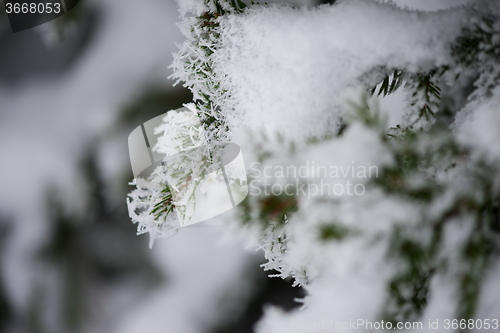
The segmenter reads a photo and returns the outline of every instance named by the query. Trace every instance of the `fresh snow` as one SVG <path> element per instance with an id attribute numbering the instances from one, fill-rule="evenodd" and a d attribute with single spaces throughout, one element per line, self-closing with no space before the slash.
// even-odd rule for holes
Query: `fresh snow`
<path id="1" fill-rule="evenodd" d="M 369 185 L 369 180 L 349 174 L 325 179 L 313 176 L 314 166 L 336 166 L 343 169 L 358 166 L 382 168 L 393 166 L 395 157 L 383 136 L 389 127 L 399 123 L 404 127 L 414 123 L 412 101 L 420 107 L 427 103 L 423 94 L 412 96 L 411 87 L 403 86 L 393 102 L 381 101 L 381 119 L 375 129 L 353 120 L 350 102 L 359 103 L 362 90 L 375 86 L 394 69 L 403 69 L 411 74 L 424 73 L 441 66 L 457 66 L 450 47 L 466 26 L 481 25 L 479 14 L 499 15 L 500 4 L 493 1 L 471 1 L 472 6 L 458 6 L 467 3 L 443 1 L 427 7 L 411 2 L 418 8 L 429 10 L 457 7 L 443 11 L 419 11 L 404 7 L 409 1 L 340 0 L 336 4 L 311 8 L 277 4 L 252 6 L 241 13 L 230 13 L 214 19 L 219 24 L 211 29 L 200 27 L 189 13 L 196 15 L 205 10 L 199 2 L 180 2 L 183 21 L 180 26 L 187 39 L 173 60 L 174 78 L 191 88 L 196 100 L 207 96 L 213 102 L 212 115 L 223 114 L 229 130 L 226 136 L 243 148 L 248 169 L 252 170 L 252 162 L 262 161 L 251 176 L 249 202 L 254 216 L 258 216 L 260 194 L 252 195 L 252 181 L 269 186 L 285 186 L 297 177 L 266 176 L 265 170 L 282 170 L 287 167 L 307 168 L 307 175 L 299 177 L 297 187 L 307 184 L 307 191 L 296 195 L 298 210 L 287 217 L 282 228 L 269 226 L 264 231 L 257 225 L 239 225 L 237 215 L 226 216 L 233 225 L 233 232 L 247 235 L 269 260 L 262 268 L 278 270 L 277 277 L 291 277 L 308 292 L 303 308 L 287 313 L 271 306 L 257 327 L 258 333 L 313 332 L 315 323 L 341 323 L 359 319 L 372 322 L 378 321 L 387 302 L 387 287 L 393 277 L 406 267 L 404 262 L 394 262 L 390 246 L 395 229 L 403 230 L 405 236 L 421 244 L 430 243 L 431 229 L 420 221 L 432 221 L 445 214 L 460 196 L 479 196 L 481 187 L 468 172 L 470 161 L 498 162 L 499 92 L 489 86 L 497 81 L 498 65 L 493 61 L 480 64 L 475 93 L 452 112 L 458 114 L 450 135 L 465 147 L 472 148 L 471 159 L 449 170 L 438 163 L 421 174 L 407 178 L 407 186 L 417 189 L 425 185 L 426 178 L 432 178 L 443 190 L 433 202 L 426 204 L 400 196 L 387 194 L 379 187 Z M 467 267 L 462 265 L 460 256 L 474 224 L 474 216 L 462 214 L 443 227 L 443 244 L 438 256 L 447 262 L 447 270 L 432 278 L 427 306 L 419 319 L 426 325 L 428 319 L 443 321 L 454 316 L 458 299 L 458 277 Z M 336 223 L 355 235 L 335 242 L 321 242 L 318 238 L 319 227 Z M 310 193 L 325 183 L 332 187 L 349 181 L 364 188 L 363 195 Z M 430 137 L 423 133 L 420 152 L 434 151 L 451 137 Z M 500 311 L 500 303 L 483 293 L 484 302 Z M 323 138 L 335 135 L 346 122 L 350 123 L 342 137 L 328 140 Z M 480 302 L 478 317 L 493 313 Z M 377 110 L 378 98 L 367 99 L 371 110 Z M 449 72 L 441 81 L 452 85 L 456 82 Z M 489 31 L 495 36 L 498 26 L 496 21 Z M 321 142 L 313 145 L 305 142 L 317 138 Z M 493 280 L 494 269 L 488 276 L 487 285 Z M 346 332 L 352 328 L 339 327 L 335 331 Z M 462 67 L 455 74 L 470 74 Z"/>

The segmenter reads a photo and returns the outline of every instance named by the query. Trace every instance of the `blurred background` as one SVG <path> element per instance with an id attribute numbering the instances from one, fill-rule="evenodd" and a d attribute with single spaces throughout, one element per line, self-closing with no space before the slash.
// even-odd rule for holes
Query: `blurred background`
<path id="1" fill-rule="evenodd" d="M 273 303 L 287 310 L 299 306 L 293 299 L 305 296 L 303 291 L 280 279 L 269 279 L 259 266 L 264 260 L 261 254 L 246 250 L 242 243 L 221 242 L 224 230 L 217 228 L 187 228 L 171 239 L 156 242 L 152 250 L 148 249 L 148 235 L 136 236 L 136 231 L 128 216 L 125 199 L 132 187 L 127 184 L 133 179 L 128 156 L 127 137 L 132 129 L 147 120 L 191 101 L 190 92 L 168 80 L 173 53 L 184 39 L 175 24 L 180 21 L 175 0 L 80 0 L 79 4 L 66 15 L 37 27 L 12 34 L 2 1 L 0 5 L 0 327 L 1 333 L 130 332 L 200 333 L 252 332 L 252 326 L 261 317 L 263 308 Z M 401 5 L 419 4 L 424 9 L 440 9 L 458 1 L 444 0 L 438 1 L 400 0 Z M 315 5 L 321 2 L 303 0 L 295 5 Z"/>
<path id="2" fill-rule="evenodd" d="M 143 122 L 192 100 L 190 92 L 168 80 L 173 53 L 184 39 L 175 24 L 180 21 L 176 2 L 172 0 L 83 0 L 69 13 L 55 20 L 22 32 L 12 33 L 2 2 L 0 6 L 0 235 L 0 333 L 119 332 L 169 332 L 178 333 L 201 332 L 252 332 L 252 326 L 262 314 L 262 307 L 274 303 L 288 309 L 298 305 L 293 298 L 303 296 L 300 289 L 291 287 L 289 281 L 268 278 L 259 266 L 264 260 L 259 253 L 246 250 L 242 244 L 221 241 L 224 230 L 217 228 L 201 228 L 185 229 L 169 240 L 156 242 L 152 251 L 148 247 L 148 235 L 136 236 L 136 228 L 128 216 L 125 198 L 132 188 L 128 183 L 133 179 L 128 154 L 127 138 L 130 131 Z"/>

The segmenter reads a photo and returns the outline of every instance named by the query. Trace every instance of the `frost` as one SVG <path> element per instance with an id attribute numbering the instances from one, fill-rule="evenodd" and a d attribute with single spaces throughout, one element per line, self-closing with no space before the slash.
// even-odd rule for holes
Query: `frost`
<path id="1" fill-rule="evenodd" d="M 231 129 L 236 132 L 248 127 L 257 130 L 264 128 L 273 132 L 279 132 L 300 142 L 310 135 L 318 136 L 336 129 L 340 120 L 345 116 L 345 99 L 346 89 L 358 86 L 373 69 L 379 67 L 407 68 L 412 72 L 424 71 L 451 62 L 447 42 L 458 35 L 465 9 L 458 9 L 445 13 L 424 13 L 404 11 L 388 5 L 379 5 L 373 1 L 342 1 L 338 5 L 307 9 L 296 9 L 284 6 L 259 7 L 248 10 L 242 15 L 232 15 L 220 20 L 220 45 L 208 59 L 214 63 L 215 81 L 220 82 L 219 91 L 225 91 L 212 98 L 227 117 Z"/>
<path id="2" fill-rule="evenodd" d="M 180 0 L 178 1 L 179 7 L 179 11 L 181 15 L 181 16 L 185 16 L 189 13 L 198 16 L 207 11 L 208 7 L 205 2 L 206 1 L 200 0 Z"/>
<path id="3" fill-rule="evenodd" d="M 158 131 L 164 133 L 156 149 L 167 155 L 183 151 L 180 141 L 193 145 L 230 139 L 243 147 L 250 162 L 249 184 L 250 194 L 232 217 L 233 227 L 250 236 L 268 260 L 262 268 L 277 271 L 274 277 L 293 278 L 295 285 L 304 287 L 308 293 L 302 310 L 287 314 L 271 307 L 258 327 L 259 332 L 276 333 L 314 329 L 314 324 L 322 321 L 345 322 L 359 318 L 370 321 L 386 320 L 392 323 L 432 318 L 431 308 L 439 318 L 472 318 L 480 304 L 480 286 L 487 271 L 499 226 L 500 171 L 498 167 L 499 85 L 500 5 L 494 1 L 481 1 L 444 11 L 426 12 L 398 8 L 393 4 L 367 0 L 348 0 L 313 8 L 296 8 L 289 5 L 255 5 L 248 7 L 225 1 L 207 1 L 208 10 L 197 17 L 184 17 L 180 28 L 187 38 L 175 56 L 173 77 L 192 90 L 196 103 L 189 109 L 199 116 L 206 135 L 203 139 L 199 127 L 188 125 L 192 119 L 190 114 L 173 114 Z M 388 128 L 386 111 L 378 107 L 377 100 L 397 91 L 401 94 L 404 116 L 396 126 Z M 454 85 L 459 77 L 471 77 L 470 90 L 457 97 L 441 88 L 444 84 Z M 444 98 L 453 99 L 452 110 L 446 110 Z M 149 230 L 154 230 L 154 221 L 149 221 Z"/>
<path id="4" fill-rule="evenodd" d="M 192 104 L 185 104 L 186 110 L 182 111 L 171 110 L 163 119 L 164 123 L 155 129 L 155 134 L 161 134 L 156 144 L 152 149 L 157 152 L 166 156 L 171 156 L 190 149 L 202 146 L 207 144 L 204 131 L 200 124 L 200 121 L 195 106 Z"/>
<path id="5" fill-rule="evenodd" d="M 166 156 L 162 164 L 158 166 L 147 180 L 140 178 L 135 179 L 131 184 L 138 188 L 131 192 L 127 201 L 130 216 L 133 222 L 138 224 L 137 234 L 150 233 L 150 248 L 156 238 L 168 238 L 177 232 L 179 228 L 187 223 L 194 214 L 195 210 L 194 194 L 197 187 L 205 187 L 204 180 L 199 178 L 205 167 L 203 159 L 209 152 L 202 148 L 206 145 L 205 135 L 195 108 L 193 104 L 186 104 L 184 110 L 170 111 L 163 119 L 164 123 L 155 129 L 155 134 L 160 135 L 156 145 L 151 149 Z M 193 177 L 194 181 L 184 181 Z"/>
<path id="6" fill-rule="evenodd" d="M 138 178 L 129 184 L 138 187 L 130 193 L 127 202 L 129 214 L 133 222 L 138 224 L 137 231 L 138 235 L 146 233 L 150 233 L 150 247 L 152 247 L 156 238 L 167 238 L 177 233 L 179 228 L 179 223 L 177 219 L 173 214 L 169 214 L 166 219 L 160 221 L 154 217 L 151 213 L 155 205 L 160 198 L 160 192 L 163 188 L 159 185 L 160 179 L 156 174 L 152 179 L 146 180 Z"/>
<path id="7" fill-rule="evenodd" d="M 463 124 L 458 132 L 459 137 L 464 144 L 472 147 L 476 158 L 486 158 L 492 163 L 496 163 L 500 162 L 500 112 L 500 89 L 497 87 L 493 92 L 493 96 L 479 105 L 469 120 Z"/>

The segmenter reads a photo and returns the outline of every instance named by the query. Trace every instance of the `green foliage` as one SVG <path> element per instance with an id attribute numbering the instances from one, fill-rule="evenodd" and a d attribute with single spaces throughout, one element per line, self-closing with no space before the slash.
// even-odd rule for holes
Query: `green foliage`
<path id="1" fill-rule="evenodd" d="M 483 279 L 494 247 L 493 238 L 500 223 L 498 211 L 499 193 L 489 183 L 498 170 L 482 160 L 469 169 L 463 169 L 462 178 L 471 180 L 474 185 L 469 192 L 457 193 L 452 204 L 438 215 L 430 216 L 426 211 L 454 187 L 454 183 L 436 178 L 439 173 L 457 168 L 468 156 L 468 149 L 460 145 L 448 130 L 441 128 L 426 130 L 397 126 L 386 132 L 382 130 L 385 123 L 377 108 L 365 94 L 359 103 L 351 103 L 352 119 L 381 134 L 382 142 L 394 157 L 394 164 L 382 169 L 380 176 L 371 180 L 368 187 L 382 189 L 387 196 L 406 200 L 421 208 L 421 214 L 415 222 L 409 224 L 404 221 L 397 223 L 389 239 L 388 259 L 395 263 L 398 270 L 388 283 L 386 305 L 380 314 L 382 319 L 395 323 L 399 321 L 418 320 L 425 310 L 431 295 L 430 284 L 435 277 L 449 274 L 458 269 L 461 273 L 451 279 L 455 281 L 460 301 L 454 305 L 456 318 L 465 319 L 474 318 Z M 265 229 L 278 221 L 285 222 L 296 210 L 296 199 L 288 197 L 270 196 L 258 199 L 258 204 L 247 201 L 243 209 L 247 214 L 247 223 L 256 220 L 249 218 L 252 207 L 257 207 L 258 220 Z M 469 223 L 471 214 L 477 217 L 464 241 L 456 247 L 460 257 L 453 259 L 443 254 L 447 246 L 444 242 L 445 229 L 452 225 L 457 228 L 464 223 Z M 341 241 L 349 237 L 363 237 L 362 233 L 351 230 L 337 223 L 326 223 L 318 227 L 318 240 L 324 242 Z M 280 245 L 286 248 L 286 242 Z M 429 82 L 427 78 L 421 82 Z"/>
<path id="2" fill-rule="evenodd" d="M 476 89 L 469 98 L 472 100 L 480 100 L 490 95 L 492 89 L 496 87 L 500 79 L 500 70 L 497 65 L 500 61 L 500 18 L 492 15 L 474 16 L 470 25 L 463 28 L 462 33 L 451 47 L 451 52 L 454 59 L 458 75 L 464 72 L 477 77 L 475 84 Z"/>
<path id="3" fill-rule="evenodd" d="M 155 205 L 153 209 L 149 214 L 154 216 L 155 220 L 160 221 L 163 219 L 164 222 L 168 215 L 175 209 L 175 205 L 173 204 L 173 200 L 170 186 L 166 185 L 165 184 L 165 188 L 161 192 L 161 196 L 159 201 Z"/>
<path id="4" fill-rule="evenodd" d="M 386 197 L 404 201 L 418 208 L 419 215 L 396 223 L 394 229 L 385 236 L 389 244 L 387 256 L 397 270 L 388 283 L 386 305 L 379 315 L 386 320 L 393 322 L 419 319 L 424 312 L 431 296 L 430 283 L 438 276 L 448 276 L 456 285 L 459 302 L 452 304 L 458 319 L 474 318 L 482 282 L 493 252 L 499 248 L 493 240 L 500 227 L 498 206 L 500 194 L 490 183 L 498 174 L 499 170 L 485 161 L 471 161 L 468 149 L 460 144 L 448 129 L 433 127 L 442 97 L 442 77 L 453 78 L 467 69 L 482 78 L 475 84 L 488 90 L 498 85 L 500 71 L 494 70 L 500 60 L 500 37 L 498 17 L 481 17 L 470 27 L 465 28 L 450 49 L 450 63 L 435 65 L 419 72 L 403 68 L 377 68 L 372 70 L 381 81 L 368 89 L 371 94 L 385 97 L 403 88 L 408 96 L 408 118 L 406 123 L 386 130 L 386 122 L 375 103 L 365 94 L 359 103 L 350 103 L 351 121 L 361 123 L 369 130 L 379 133 L 382 144 L 393 156 L 394 163 L 382 169 L 381 175 L 366 184 L 370 189 L 384 193 Z M 266 239 L 273 237 L 270 248 L 282 253 L 286 252 L 286 239 L 281 233 L 290 217 L 299 209 L 297 196 L 269 195 L 248 197 L 240 206 L 241 218 L 244 224 L 259 223 Z M 206 36 L 218 37 L 218 18 L 231 12 L 240 13 L 246 8 L 237 1 L 213 1 L 215 12 L 204 14 L 197 19 Z M 197 105 L 203 112 L 203 123 L 207 131 L 225 131 L 224 117 L 209 95 L 201 94 L 203 100 Z M 337 223 L 324 223 L 318 227 L 318 240 L 322 242 L 342 241 L 349 237 L 363 237 L 362 233 L 348 229 Z M 454 247 L 457 257 L 446 255 L 445 235 L 447 228 L 461 229 L 464 225 L 468 226 L 463 241 Z M 470 192 L 464 192 L 451 180 L 437 177 L 451 170 L 470 183 Z M 336 140 L 348 127 L 349 123 L 345 123 L 337 134 L 311 138 L 307 143 L 311 145 L 330 140 Z M 200 77 L 209 81 L 213 69 L 210 63 L 194 64 Z M 278 154 L 257 144 L 260 163 Z M 447 195 L 452 196 L 451 202 L 438 213 L 429 213 L 442 200 L 448 199 Z M 199 42 L 199 46 L 207 56 L 215 50 Z M 471 164 L 464 168 L 465 160 Z M 296 154 L 293 149 L 287 156 Z M 215 81 L 213 87 L 219 87 Z"/>
<path id="5" fill-rule="evenodd" d="M 427 122 L 433 122 L 435 119 L 435 114 L 439 107 L 439 103 L 441 99 L 441 91 L 435 79 L 436 79 L 437 70 L 433 70 L 423 74 L 415 74 L 407 85 L 413 88 L 412 100 L 410 102 L 410 106 L 418 108 L 418 116 L 411 125 L 413 125 L 423 119 Z"/>
<path id="6" fill-rule="evenodd" d="M 404 265 L 404 269 L 393 277 L 390 282 L 388 287 L 389 291 L 389 301 L 385 308 L 382 316 L 385 320 L 390 321 L 394 324 L 400 321 L 404 321 L 415 320 L 421 315 L 427 304 L 427 299 L 429 292 L 429 283 L 435 272 L 433 257 L 436 242 L 432 242 L 427 245 L 405 237 L 401 226 L 394 230 L 393 238 L 391 241 L 391 254 L 398 259 L 401 260 L 401 264 Z"/>
<path id="7" fill-rule="evenodd" d="M 452 52 L 456 62 L 467 67 L 473 67 L 478 66 L 486 59 L 500 60 L 500 41 L 497 35 L 500 33 L 498 24 L 494 24 L 499 21 L 499 17 L 491 16 L 476 18 L 471 26 L 467 26 L 463 29 L 462 33 L 457 39 L 455 43 L 451 46 Z"/>
<path id="8" fill-rule="evenodd" d="M 346 237 L 356 234 L 354 231 L 347 228 L 343 226 L 338 223 L 329 223 L 320 225 L 319 230 L 319 239 L 322 241 L 338 241 L 342 240 Z"/>
<path id="9" fill-rule="evenodd" d="M 286 222 L 287 216 L 293 213 L 297 208 L 297 200 L 295 196 L 283 195 L 271 195 L 261 198 L 260 203 L 260 217 L 259 215 L 261 221 L 272 221 L 278 224 L 283 224 Z"/>
<path id="10" fill-rule="evenodd" d="M 284 225 L 292 214 L 297 211 L 298 204 L 296 196 L 281 194 L 283 195 L 253 196 L 248 196 L 244 201 L 239 204 L 240 218 L 243 224 L 251 224 L 258 223 L 261 227 L 262 230 L 266 230 L 270 227 L 280 227 Z M 258 207 L 256 212 L 253 211 L 253 207 Z"/>
<path id="11" fill-rule="evenodd" d="M 403 81 L 404 72 L 402 70 L 394 69 L 391 75 L 387 75 L 383 80 L 379 87 L 377 95 L 379 96 L 382 95 L 385 97 L 388 95 L 393 93 L 398 90 L 401 85 L 402 85 Z M 371 89 L 371 95 L 375 94 L 377 90 L 377 85 Z"/>
<path id="12" fill-rule="evenodd" d="M 435 114 L 439 109 L 441 98 L 441 88 L 439 87 L 438 80 L 449 68 L 448 65 L 421 73 L 411 73 L 402 69 L 394 69 L 390 71 L 391 73 L 385 76 L 381 83 L 378 84 L 370 89 L 370 94 L 385 97 L 395 92 L 402 86 L 410 94 L 409 107 L 412 113 L 408 115 L 412 119 L 408 127 L 411 127 L 422 121 L 426 124 L 432 124 L 435 120 Z M 378 70 L 384 71 L 384 68 Z"/>
<path id="13" fill-rule="evenodd" d="M 462 174 L 464 179 L 473 179 L 477 187 L 470 188 L 470 193 L 457 194 L 453 204 L 439 216 L 431 218 L 424 213 L 417 224 L 412 226 L 402 222 L 395 228 L 390 241 L 389 257 L 399 263 L 402 268 L 391 280 L 388 289 L 388 302 L 382 314 L 382 319 L 393 322 L 415 320 L 422 314 L 428 301 L 430 280 L 437 274 L 446 274 L 448 269 L 461 269 L 457 283 L 460 302 L 456 305 L 456 317 L 462 319 L 470 319 L 474 317 L 483 278 L 494 247 L 492 240 L 495 232 L 494 228 L 488 227 L 498 223 L 497 205 L 499 198 L 498 189 L 494 190 L 490 183 L 498 170 L 484 161 L 480 161 Z M 415 130 L 411 127 L 403 128 L 398 126 L 390 130 L 389 140 L 383 140 L 384 144 L 392 151 L 395 161 L 393 165 L 383 169 L 380 176 L 372 181 L 371 185 L 382 189 L 390 196 L 401 198 L 429 207 L 453 184 L 437 180 L 434 176 L 437 172 L 455 168 L 467 155 L 468 151 L 457 143 L 450 132 L 440 129 L 433 129 L 429 131 Z M 463 223 L 471 214 L 476 216 L 475 222 L 461 248 L 459 261 L 455 262 L 441 255 L 444 249 L 443 234 L 446 225 Z M 361 103 L 352 105 L 357 119 L 367 126 L 376 130 L 380 130 L 380 118 L 365 100 Z M 336 240 L 341 238 L 335 227 L 329 226 L 322 235 L 330 235 L 329 239 Z"/>
<path id="14" fill-rule="evenodd" d="M 443 189 L 442 185 L 433 178 L 436 168 L 443 170 L 453 167 L 456 162 L 465 151 L 454 141 L 450 133 L 434 129 L 428 132 L 422 131 L 414 131 L 410 128 L 401 129 L 401 127 L 391 128 L 389 136 L 391 138 L 387 143 L 389 148 L 392 150 L 395 161 L 394 165 L 383 168 L 380 177 L 373 179 L 373 183 L 382 188 L 387 193 L 393 195 L 397 195 L 411 199 L 429 203 L 442 193 Z"/>
<path id="15" fill-rule="evenodd" d="M 363 94 L 360 99 L 360 102 L 358 103 L 350 101 L 348 105 L 349 105 L 351 113 L 351 117 L 353 121 L 358 121 L 368 127 L 380 132 L 385 128 L 386 119 L 382 117 L 379 111 L 377 103 L 370 103 L 367 95 Z"/>

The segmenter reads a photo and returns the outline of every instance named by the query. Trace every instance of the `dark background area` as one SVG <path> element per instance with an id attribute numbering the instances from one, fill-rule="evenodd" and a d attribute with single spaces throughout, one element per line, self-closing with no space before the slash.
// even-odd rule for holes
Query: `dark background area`
<path id="1" fill-rule="evenodd" d="M 136 236 L 136 227 L 130 222 L 125 201 L 132 175 L 127 156 L 127 135 L 138 124 L 191 101 L 191 92 L 167 79 L 171 59 L 168 55 L 175 50 L 175 43 L 183 40 L 176 29 L 176 5 L 174 1 L 144 1 L 142 11 L 131 1 L 81 1 L 70 13 L 44 25 L 17 33 L 12 33 L 2 4 L 0 10 L 0 144 L 2 184 L 0 211 L 0 332 L 121 332 L 124 324 L 130 332 L 138 331 L 129 322 L 141 324 L 142 317 L 129 314 L 153 308 L 180 318 L 179 323 L 200 317 L 197 332 L 249 332 L 262 315 L 264 306 L 274 304 L 288 310 L 298 306 L 294 298 L 304 296 L 303 291 L 280 279 L 269 279 L 259 266 L 264 260 L 260 255 L 246 252 L 239 245 L 239 254 L 230 259 L 239 263 L 235 268 L 215 265 L 224 262 L 230 250 L 215 250 L 213 231 L 192 236 L 186 231 L 181 241 L 158 241 L 153 250 L 149 250 L 147 236 Z M 220 278 L 230 282 L 227 288 L 214 287 L 214 300 L 200 298 L 207 310 L 207 318 L 186 306 L 172 306 L 179 299 L 201 297 L 188 285 L 175 282 L 180 278 L 190 279 L 182 269 L 208 261 L 212 279 L 197 280 L 199 290 L 210 290 Z M 208 257 L 195 262 L 181 255 L 197 247 Z M 159 319 L 148 324 L 162 332 L 180 332 L 174 327 L 164 327 Z M 161 21 L 163 15 L 170 27 L 162 31 L 154 24 Z M 164 259 L 165 247 L 180 260 Z M 162 49 L 160 43 L 169 44 Z"/>

